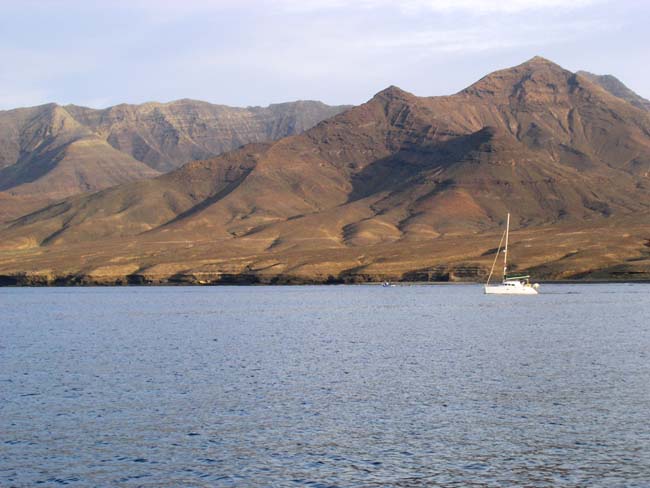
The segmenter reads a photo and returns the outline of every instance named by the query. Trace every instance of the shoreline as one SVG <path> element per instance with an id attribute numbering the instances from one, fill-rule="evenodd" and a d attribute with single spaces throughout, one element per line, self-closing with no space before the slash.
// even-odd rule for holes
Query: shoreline
<path id="1" fill-rule="evenodd" d="M 434 285 L 438 286 L 471 285 L 483 285 L 485 280 L 459 279 L 406 280 L 386 277 L 362 275 L 364 276 L 349 275 L 342 277 L 310 277 L 286 275 L 263 276 L 250 274 L 234 274 L 222 275 L 208 279 L 199 279 L 193 275 L 178 275 L 162 277 L 154 277 L 139 275 L 113 276 L 96 276 L 79 274 L 59 276 L 21 273 L 0 275 L 0 287 L 26 287 L 30 288 L 43 287 L 109 287 L 132 286 L 145 287 L 168 286 L 293 286 L 338 285 L 367 285 L 380 286 L 386 281 L 397 286 L 411 286 Z M 650 277 L 631 280 L 629 276 L 625 278 L 610 277 L 606 278 L 572 278 L 562 279 L 552 278 L 533 280 L 541 285 L 552 284 L 637 284 L 650 283 Z"/>

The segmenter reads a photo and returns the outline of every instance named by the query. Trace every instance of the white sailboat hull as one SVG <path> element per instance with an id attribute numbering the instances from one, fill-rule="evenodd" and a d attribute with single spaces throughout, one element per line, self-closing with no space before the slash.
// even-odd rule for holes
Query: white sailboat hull
<path id="1" fill-rule="evenodd" d="M 510 224 L 510 214 L 508 212 L 506 222 L 506 229 L 502 237 L 502 242 L 505 237 L 505 244 L 503 252 L 503 280 L 501 284 L 491 285 L 489 283 L 493 273 L 499 254 L 501 247 L 501 242 L 499 243 L 492 267 L 484 287 L 485 294 L 512 295 L 538 295 L 539 284 L 531 284 L 528 275 L 514 277 L 512 276 L 508 277 L 507 272 L 508 241 Z"/>
<path id="2" fill-rule="evenodd" d="M 497 285 L 485 285 L 485 294 L 493 294 L 516 295 L 538 295 L 537 287 L 535 285 L 523 284 L 520 282 L 507 282 Z"/>

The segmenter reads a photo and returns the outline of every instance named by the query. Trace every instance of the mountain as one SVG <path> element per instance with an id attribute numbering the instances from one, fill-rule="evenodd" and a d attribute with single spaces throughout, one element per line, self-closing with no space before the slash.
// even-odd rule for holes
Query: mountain
<path id="1" fill-rule="evenodd" d="M 189 100 L 180 100 L 172 103 L 148 103 L 140 105 L 120 105 L 99 110 L 71 105 L 61 106 L 54 104 L 0 112 L 0 221 L 35 209 L 49 202 L 79 193 L 98 190 L 126 182 L 152 177 L 180 166 L 188 161 L 209 158 L 248 143 L 270 141 L 301 132 L 347 108 L 328 106 L 320 102 L 302 101 L 260 107 L 236 108 Z"/>
<path id="2" fill-rule="evenodd" d="M 584 77 L 597 84 L 613 95 L 626 101 L 639 108 L 650 111 L 650 101 L 642 97 L 630 89 L 618 79 L 611 75 L 598 75 L 584 71 L 578 71 L 577 74 Z"/>
<path id="3" fill-rule="evenodd" d="M 64 107 L 75 119 L 107 141 L 114 148 L 123 152 L 157 170 L 163 172 L 176 168 L 189 161 L 204 159 L 235 149 L 247 143 L 272 141 L 291 135 L 300 133 L 321 121 L 345 110 L 349 106 L 331 106 L 315 101 L 301 101 L 271 105 L 267 107 L 238 108 L 185 99 L 169 103 L 148 103 L 140 105 L 119 105 L 102 110 L 97 110 L 71 105 Z"/>
<path id="4" fill-rule="evenodd" d="M 515 266 L 536 270 L 540 276 L 558 278 L 611 275 L 650 276 L 650 255 L 648 251 L 650 204 L 650 114 L 613 95 L 585 77 L 570 72 L 538 56 L 521 65 L 492 73 L 452 97 L 419 97 L 390 86 L 365 103 L 323 121 L 306 132 L 271 143 L 248 145 L 213 159 L 190 163 L 165 175 L 71 198 L 19 219 L 0 232 L 0 271 L 10 278 L 25 271 L 28 280 L 88 280 L 97 282 L 262 280 L 307 281 L 384 279 L 460 279 L 481 277 L 492 262 L 507 211 L 513 213 L 512 254 Z"/>

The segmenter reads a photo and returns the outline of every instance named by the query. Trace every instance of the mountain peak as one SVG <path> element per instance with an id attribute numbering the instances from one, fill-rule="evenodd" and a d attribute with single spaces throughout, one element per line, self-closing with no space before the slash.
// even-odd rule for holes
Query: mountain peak
<path id="1" fill-rule="evenodd" d="M 490 73 L 461 92 L 467 95 L 478 96 L 482 98 L 487 96 L 508 97 L 515 93 L 522 93 L 526 91 L 531 91 L 545 90 L 550 87 L 558 87 L 567 86 L 574 74 L 555 63 L 540 56 L 535 56 L 522 64 Z"/>
<path id="2" fill-rule="evenodd" d="M 377 93 L 373 98 L 377 99 L 394 100 L 403 100 L 412 98 L 414 95 L 394 85 L 391 85 Z"/>
<path id="3" fill-rule="evenodd" d="M 405 91 L 395 85 L 391 85 L 377 93 L 379 94 L 377 95 L 394 96 L 400 96 L 404 94 L 408 94 L 409 93 Z"/>
<path id="4" fill-rule="evenodd" d="M 525 62 L 521 64 L 523 65 L 534 64 L 544 64 L 557 66 L 557 64 L 550 60 L 541 56 L 536 55 Z"/>
<path id="5" fill-rule="evenodd" d="M 511 68 L 507 68 L 501 71 L 513 71 L 517 72 L 523 70 L 534 73 L 537 72 L 547 73 L 551 72 L 569 74 L 573 74 L 558 64 L 546 58 L 539 56 L 535 56 L 519 65 L 515 66 Z"/>

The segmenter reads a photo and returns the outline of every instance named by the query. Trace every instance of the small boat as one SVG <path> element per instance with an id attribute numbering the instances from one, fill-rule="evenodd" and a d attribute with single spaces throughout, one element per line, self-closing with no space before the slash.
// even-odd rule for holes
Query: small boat
<path id="1" fill-rule="evenodd" d="M 382 285 L 384 287 L 395 287 L 396 285 L 391 283 L 390 281 L 384 281 Z"/>
<path id="2" fill-rule="evenodd" d="M 484 287 L 485 294 L 510 294 L 533 295 L 538 294 L 539 284 L 530 284 L 530 278 L 528 275 L 512 276 L 507 276 L 507 255 L 509 231 L 510 214 L 508 213 L 505 233 L 502 237 L 489 275 L 486 283 Z M 505 237 L 503 273 L 503 279 L 501 284 L 490 285 L 490 279 L 492 275 L 501 250 L 501 245 L 503 241 Z"/>

